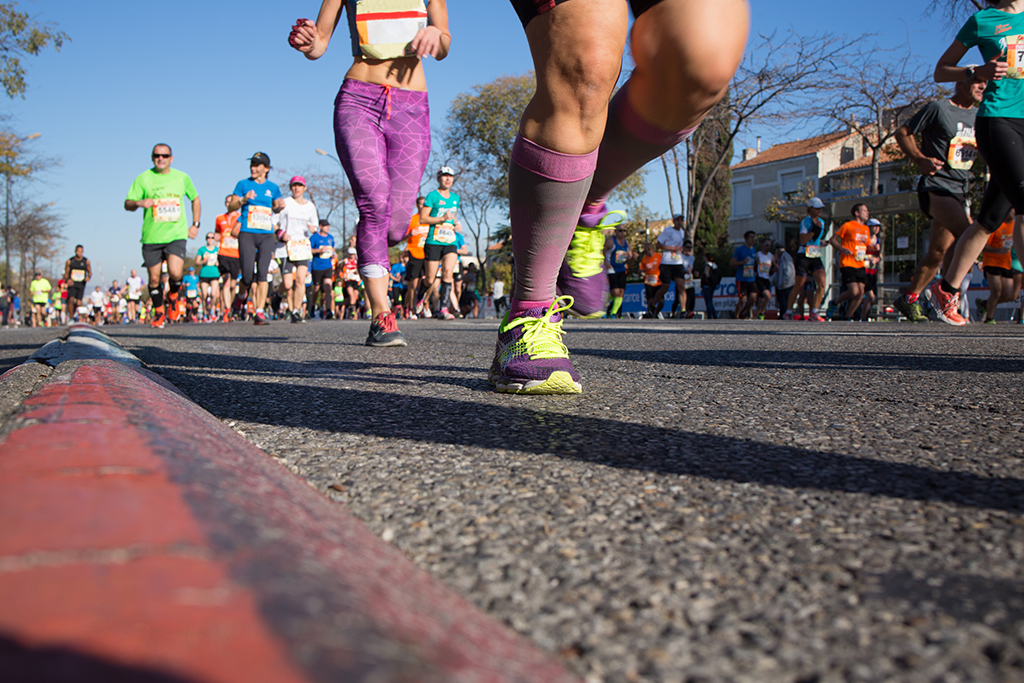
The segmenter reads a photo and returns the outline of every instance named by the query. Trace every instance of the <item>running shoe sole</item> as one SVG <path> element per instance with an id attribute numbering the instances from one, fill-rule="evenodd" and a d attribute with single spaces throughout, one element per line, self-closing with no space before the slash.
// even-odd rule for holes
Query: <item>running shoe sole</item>
<path id="1" fill-rule="evenodd" d="M 941 286 L 938 282 L 931 286 L 933 300 L 936 305 L 934 306 L 933 310 L 937 318 L 944 323 L 954 326 L 963 326 L 967 324 L 967 320 L 960 318 L 959 320 L 951 319 L 943 312 L 941 302 L 940 291 L 934 291 Z"/>
<path id="2" fill-rule="evenodd" d="M 582 394 L 582 385 L 574 380 L 568 372 L 562 371 L 555 371 L 546 379 L 542 381 L 532 381 L 521 383 L 513 381 L 491 380 L 494 384 L 496 391 L 500 393 L 534 395 Z"/>

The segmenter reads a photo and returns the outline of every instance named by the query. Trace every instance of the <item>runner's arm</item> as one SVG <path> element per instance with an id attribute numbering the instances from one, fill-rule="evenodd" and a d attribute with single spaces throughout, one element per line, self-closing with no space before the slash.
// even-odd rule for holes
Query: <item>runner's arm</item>
<path id="1" fill-rule="evenodd" d="M 192 215 L 193 221 L 189 228 L 189 239 L 195 239 L 198 234 L 201 212 L 201 205 L 200 198 L 197 196 L 191 200 Z"/>
<path id="2" fill-rule="evenodd" d="M 312 60 L 318 59 L 324 54 L 344 10 L 345 4 L 343 0 L 323 0 L 316 22 L 306 19 L 299 19 L 292 28 L 288 41 L 293 48 L 304 54 L 307 59 Z"/>
<path id="3" fill-rule="evenodd" d="M 227 209 L 232 212 L 239 211 L 243 205 L 244 206 L 243 198 L 239 197 L 238 195 L 232 194 L 229 199 Z"/>
<path id="4" fill-rule="evenodd" d="M 958 40 L 954 40 L 940 58 L 935 68 L 934 75 L 935 82 L 940 83 L 961 81 L 968 77 L 968 67 L 961 67 L 957 65 L 967 52 L 969 48 Z M 1005 56 L 1005 49 L 1002 55 L 997 55 L 982 66 L 975 69 L 974 74 L 975 78 L 987 81 L 992 80 L 999 80 L 1005 77 L 1007 72 L 1007 63 L 999 60 L 999 56 Z"/>
<path id="5" fill-rule="evenodd" d="M 842 253 L 848 255 L 852 254 L 852 252 L 842 247 L 842 242 L 838 234 L 832 236 L 829 240 L 829 244 Z"/>
<path id="6" fill-rule="evenodd" d="M 124 203 L 124 208 L 128 211 L 134 211 L 138 208 L 143 208 L 145 209 L 152 208 L 155 200 L 146 198 L 145 199 L 135 200 L 126 199 Z"/>
<path id="7" fill-rule="evenodd" d="M 898 128 L 895 135 L 897 143 L 901 149 L 914 163 L 922 173 L 929 176 L 933 175 L 944 167 L 945 163 L 941 160 L 926 156 L 921 152 L 913 135 L 906 124 Z"/>
<path id="8" fill-rule="evenodd" d="M 428 23 L 427 27 L 418 31 L 411 43 L 411 47 L 416 51 L 417 56 L 421 59 L 427 56 L 432 56 L 438 60 L 444 59 L 447 55 L 450 48 L 451 36 L 449 30 L 446 0 L 431 0 L 427 7 Z"/>
<path id="9" fill-rule="evenodd" d="M 92 279 L 91 263 L 87 258 L 86 261 L 86 265 L 87 279 Z"/>

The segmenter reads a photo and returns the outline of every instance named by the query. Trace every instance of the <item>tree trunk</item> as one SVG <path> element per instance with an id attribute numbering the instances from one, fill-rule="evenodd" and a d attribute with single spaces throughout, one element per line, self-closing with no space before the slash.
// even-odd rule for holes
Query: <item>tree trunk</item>
<path id="1" fill-rule="evenodd" d="M 670 176 L 666 159 L 664 154 L 660 158 L 662 163 L 665 176 L 668 194 L 668 199 L 671 216 L 675 215 L 673 199 L 673 193 Z"/>

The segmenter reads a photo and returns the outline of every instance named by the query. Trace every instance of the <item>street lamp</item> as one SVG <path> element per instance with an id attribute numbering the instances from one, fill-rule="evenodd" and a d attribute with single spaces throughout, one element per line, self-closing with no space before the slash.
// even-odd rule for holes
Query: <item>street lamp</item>
<path id="1" fill-rule="evenodd" d="M 343 221 L 342 232 L 343 242 L 347 241 L 347 203 L 344 196 L 345 182 L 345 170 L 340 160 L 335 156 L 320 148 L 316 148 L 314 151 L 318 154 L 329 158 L 336 162 L 341 168 L 341 178 L 343 191 L 341 204 Z"/>
<path id="2" fill-rule="evenodd" d="M 5 180 L 5 216 L 4 229 L 3 233 L 5 246 L 5 289 L 10 289 L 10 274 L 11 270 L 10 257 L 10 202 L 11 180 L 11 163 L 9 162 L 4 170 Z M 34 133 L 24 138 L 16 139 L 12 142 L 12 152 L 15 147 L 25 141 L 35 139 L 40 137 L 42 133 Z"/>

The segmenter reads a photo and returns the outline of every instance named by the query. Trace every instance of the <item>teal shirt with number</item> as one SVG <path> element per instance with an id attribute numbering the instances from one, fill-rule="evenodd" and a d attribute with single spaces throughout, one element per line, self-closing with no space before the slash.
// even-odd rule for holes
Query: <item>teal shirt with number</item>
<path id="1" fill-rule="evenodd" d="M 1008 69 L 1006 78 L 988 82 L 977 116 L 981 117 L 1024 118 L 1024 13 L 1012 14 L 991 8 L 976 12 L 957 33 L 956 40 L 969 49 L 977 46 L 985 63 L 1004 52 Z"/>
<path id="2" fill-rule="evenodd" d="M 425 206 L 429 208 L 431 217 L 438 217 L 449 211 L 457 212 L 461 201 L 459 195 L 449 190 L 449 197 L 442 196 L 439 191 L 434 190 L 425 197 Z M 457 239 L 453 221 L 431 225 L 425 244 L 444 245 L 455 245 Z"/>

